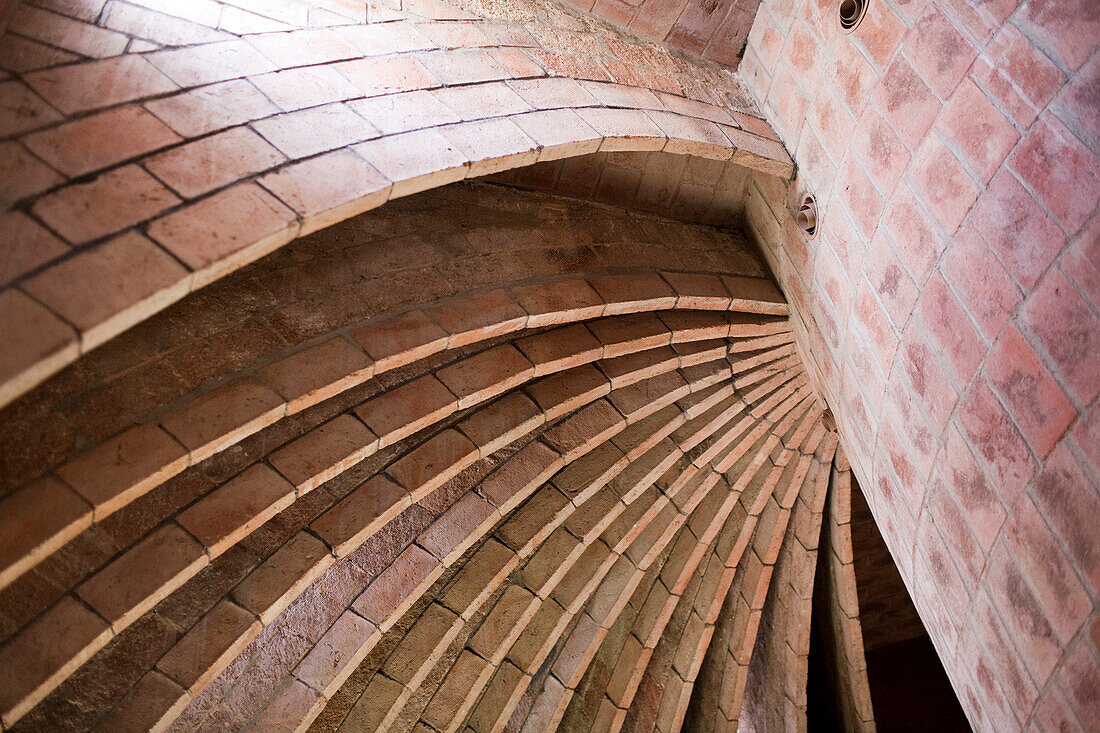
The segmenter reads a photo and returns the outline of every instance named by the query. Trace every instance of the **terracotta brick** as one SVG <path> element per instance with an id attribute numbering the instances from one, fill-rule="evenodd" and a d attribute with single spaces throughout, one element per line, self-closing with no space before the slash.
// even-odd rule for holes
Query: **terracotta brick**
<path id="1" fill-rule="evenodd" d="M 515 344 L 534 365 L 534 375 L 538 376 L 567 369 L 599 359 L 603 353 L 603 346 L 582 323 L 558 328 L 518 340 Z"/>
<path id="2" fill-rule="evenodd" d="M 470 546 L 478 541 L 481 537 L 499 518 L 493 505 L 475 494 L 466 494 L 431 525 L 418 539 L 418 543 L 445 564 L 451 564 Z"/>
<path id="3" fill-rule="evenodd" d="M 196 695 L 205 689 L 220 673 L 260 632 L 260 623 L 254 616 L 229 600 L 222 600 L 195 625 L 157 664 L 157 668 Z"/>
<path id="4" fill-rule="evenodd" d="M 178 87 L 143 56 L 125 55 L 114 58 L 58 67 L 32 73 L 25 77 L 26 83 L 52 105 L 67 115 L 176 91 Z"/>
<path id="5" fill-rule="evenodd" d="M 117 634 L 192 577 L 208 563 L 209 559 L 202 547 L 192 537 L 175 525 L 168 524 L 158 529 L 112 562 L 78 587 L 77 594 L 108 621 Z"/>
<path id="6" fill-rule="evenodd" d="M 459 398 L 459 408 L 463 409 L 509 390 L 529 380 L 533 374 L 533 366 L 513 345 L 502 345 L 487 350 L 439 371 L 435 376 Z"/>
<path id="7" fill-rule="evenodd" d="M 254 123 L 253 127 L 277 148 L 292 159 L 302 158 L 367 140 L 378 136 L 378 130 L 344 104 L 335 103 L 274 116 Z"/>
<path id="8" fill-rule="evenodd" d="M 447 348 L 455 348 L 479 341 L 486 340 L 524 328 L 527 321 L 527 315 L 506 290 L 493 290 L 488 292 L 465 296 L 431 307 L 427 311 L 450 335 Z"/>
<path id="9" fill-rule="evenodd" d="M 11 18 L 12 28 L 31 37 L 45 42 L 89 57 L 100 58 L 115 56 L 123 52 L 127 44 L 127 38 L 121 34 L 103 28 L 81 23 L 72 18 L 29 6 L 25 6 L 14 10 Z M 89 19 L 94 21 L 95 17 Z"/>
<path id="10" fill-rule="evenodd" d="M 354 150 L 393 183 L 391 198 L 397 198 L 465 179 L 468 173 L 469 159 L 452 141 L 434 130 L 420 130 L 399 135 L 393 135 L 354 146 Z"/>
<path id="11" fill-rule="evenodd" d="M 1020 138 L 1011 122 L 1001 114 L 973 83 L 967 80 L 959 85 L 938 119 L 937 126 L 961 149 L 966 160 L 979 175 L 984 182 L 988 182 L 1009 152 Z"/>
<path id="12" fill-rule="evenodd" d="M 375 476 L 361 485 L 324 514 L 310 524 L 311 529 L 333 548 L 333 552 L 339 557 L 346 557 L 357 549 L 384 525 L 395 517 L 409 505 L 410 497 L 406 491 L 383 476 Z"/>
<path id="13" fill-rule="evenodd" d="M 990 352 L 984 372 L 1005 399 L 1006 405 L 1016 424 L 1039 457 L 1045 457 L 1060 438 L 1075 416 L 1076 412 L 1064 393 L 1051 377 L 1033 350 L 1013 325 L 1003 332 Z"/>
<path id="14" fill-rule="evenodd" d="M 415 589 L 428 581 L 439 568 L 436 559 L 416 545 L 410 545 L 386 570 L 382 572 L 357 599 L 353 605 L 356 611 L 375 624 L 384 631 L 388 629 L 400 614 L 416 600 L 411 595 Z"/>
<path id="15" fill-rule="evenodd" d="M 1100 30 L 1100 21 L 1093 12 L 1089 12 L 1087 3 L 1079 2 L 1060 4 L 1043 0 L 1027 7 L 1021 14 L 1020 22 L 1022 27 L 1042 47 L 1072 70 L 1078 69 L 1092 54 L 1095 48 L 1094 40 Z"/>
<path id="16" fill-rule="evenodd" d="M 5 403 L 34 386 L 56 371 L 76 358 L 79 352 L 79 345 L 71 328 L 29 297 L 14 289 L 9 289 L 0 294 L 0 338 L 7 346 L 0 356 L 0 373 L 4 381 L 0 389 L 0 404 Z"/>
<path id="17" fill-rule="evenodd" d="M 395 94 L 438 87 L 440 82 L 413 56 L 400 56 L 374 59 L 361 59 L 338 64 L 334 67 L 359 90 L 360 95 L 369 97 Z"/>
<path id="18" fill-rule="evenodd" d="M 300 726 L 312 722 L 322 711 L 327 700 L 299 680 L 292 680 L 275 694 L 264 709 L 256 718 L 248 730 L 257 731 L 269 731 L 273 733 L 296 733 Z M 232 8 L 226 8 L 227 13 Z"/>
<path id="19" fill-rule="evenodd" d="M 294 209 L 303 219 L 301 234 L 303 236 L 381 205 L 388 198 L 391 188 L 390 181 L 350 150 L 337 150 L 313 159 L 286 167 L 261 179 L 262 184 Z"/>
<path id="20" fill-rule="evenodd" d="M 156 425 L 143 425 L 129 430 L 103 442 L 88 452 L 58 468 L 57 475 L 95 507 L 96 519 L 101 519 L 134 500 L 185 468 L 187 464 L 187 451 Z"/>
<path id="21" fill-rule="evenodd" d="M 478 447 L 480 457 L 485 458 L 531 432 L 546 420 L 542 412 L 532 401 L 522 394 L 513 392 L 470 415 L 458 426 Z"/>
<path id="22" fill-rule="evenodd" d="M 275 66 L 242 39 L 218 43 L 205 44 L 188 48 L 160 51 L 147 56 L 148 60 L 165 75 L 181 87 L 199 86 L 277 70 Z"/>
<path id="23" fill-rule="evenodd" d="M 67 595 L 8 642 L 0 667 L 0 713 L 5 726 L 12 725 L 96 652 L 105 645 L 112 635 L 107 624 L 81 603 Z"/>
<path id="24" fill-rule="evenodd" d="M 422 377 L 376 397 L 356 408 L 356 415 L 379 436 L 381 448 L 394 443 L 438 422 L 454 412 L 459 404 L 457 398 L 432 375 Z"/>
<path id="25" fill-rule="evenodd" d="M 360 51 L 332 29 L 315 29 L 297 30 L 287 33 L 270 33 L 249 37 L 248 42 L 264 56 L 281 68 L 331 63 L 361 56 Z"/>
<path id="26" fill-rule="evenodd" d="M 164 731 L 176 719 L 191 700 L 190 694 L 166 676 L 155 670 L 151 670 L 143 676 L 130 693 L 103 718 L 102 725 L 107 729 L 116 730 L 122 733 L 138 733 L 142 731 Z"/>
<path id="27" fill-rule="evenodd" d="M 370 683 L 358 701 L 345 718 L 345 724 L 353 729 L 370 730 L 377 730 L 381 725 L 390 709 L 394 707 L 405 691 L 405 687 L 382 674 L 378 673 L 373 676 Z"/>
<path id="28" fill-rule="evenodd" d="M 545 110 L 513 116 L 512 120 L 527 136 L 536 142 L 540 149 L 538 155 L 538 161 L 550 161 L 597 152 L 603 140 L 602 136 L 585 123 L 572 110 Z"/>
<path id="29" fill-rule="evenodd" d="M 350 415 L 342 414 L 270 455 L 269 461 L 277 470 L 297 487 L 299 495 L 310 491 L 363 460 L 377 450 L 378 438 L 359 421 Z"/>
<path id="30" fill-rule="evenodd" d="M 478 457 L 477 447 L 466 438 L 452 428 L 438 434 L 388 467 L 389 474 L 412 494 L 417 501 L 472 464 Z"/>
<path id="31" fill-rule="evenodd" d="M 25 197 L 39 192 L 62 182 L 63 178 L 33 155 L 23 146 L 13 141 L 0 143 L 0 164 L 11 174 L 0 180 L 0 205 L 7 207 Z"/>
<path id="32" fill-rule="evenodd" d="M 512 292 L 519 304 L 529 315 L 526 326 L 533 328 L 579 320 L 585 320 L 602 315 L 604 306 L 601 298 L 585 281 L 577 279 L 569 279 L 555 282 L 513 287 Z"/>
<path id="33" fill-rule="evenodd" d="M 951 152 L 942 144 L 930 137 L 915 154 L 908 176 L 916 191 L 948 234 L 953 234 L 978 198 L 979 190 Z"/>
<path id="34" fill-rule="evenodd" d="M 967 223 L 956 235 L 941 264 L 945 278 L 949 281 L 986 339 L 993 340 L 1015 310 L 1021 299 L 1020 291 L 1004 267 L 981 238 L 973 225 Z"/>
<path id="35" fill-rule="evenodd" d="M 488 51 L 478 49 L 442 51 L 415 54 L 415 58 L 432 76 L 447 86 L 498 80 L 508 78 L 508 72 L 493 57 Z"/>
<path id="36" fill-rule="evenodd" d="M 985 345 L 972 325 L 963 309 L 940 275 L 936 272 L 926 284 L 917 311 L 923 324 L 931 339 L 939 345 L 943 360 L 948 366 L 958 388 L 962 390 L 974 374 L 985 354 Z"/>
<path id="37" fill-rule="evenodd" d="M 91 182 L 67 186 L 39 199 L 33 206 L 33 212 L 55 231 L 74 244 L 80 244 L 118 231 L 150 218 L 179 203 L 179 199 L 137 166 L 129 165 L 103 174 Z"/>
<path id="38" fill-rule="evenodd" d="M 296 677 L 320 692 L 326 697 L 332 697 L 359 665 L 373 646 L 372 640 L 376 641 L 379 637 L 373 624 L 349 610 L 341 615 L 294 670 Z"/>
<path id="39" fill-rule="evenodd" d="M 461 118 L 429 91 L 418 90 L 409 92 L 368 98 L 354 101 L 348 105 L 386 135 L 401 133 L 439 125 L 457 122 Z"/>
<path id="40" fill-rule="evenodd" d="M 146 102 L 145 107 L 178 133 L 189 138 L 269 116 L 280 110 L 253 86 L 244 80 L 233 80 Z"/>
<path id="41" fill-rule="evenodd" d="M 207 547 L 211 556 L 218 556 L 294 502 L 295 495 L 293 486 L 264 464 L 257 464 L 201 499 L 179 515 L 177 521 Z"/>
<path id="42" fill-rule="evenodd" d="M 279 396 L 259 381 L 251 378 L 245 378 L 230 383 L 212 391 L 181 408 L 170 412 L 161 419 L 161 425 L 191 451 L 192 462 L 197 463 L 271 424 L 283 416 L 285 404 Z"/>
<path id="43" fill-rule="evenodd" d="M 505 514 L 553 475 L 561 465 L 561 456 L 537 441 L 528 444 L 481 482 L 478 491 Z"/>
<path id="44" fill-rule="evenodd" d="M 147 169 L 184 198 L 193 198 L 284 162 L 287 159 L 246 127 L 236 127 L 155 156 L 142 163 Z"/>
<path id="45" fill-rule="evenodd" d="M 336 337 L 315 346 L 279 360 L 262 370 L 264 378 L 287 402 L 287 412 L 291 414 L 323 401 L 363 382 L 373 376 L 374 364 L 361 349 L 342 338 Z"/>
<path id="46" fill-rule="evenodd" d="M 673 332 L 654 314 L 640 313 L 620 317 L 593 322 L 589 327 L 603 346 L 603 358 L 611 358 L 629 353 L 656 348 L 669 344 Z"/>
<path id="47" fill-rule="evenodd" d="M 940 104 L 903 56 L 897 56 L 891 63 L 874 94 L 874 100 L 886 119 L 898 133 L 899 137 L 912 149 L 917 148 L 939 111 Z"/>
<path id="48" fill-rule="evenodd" d="M 352 337 L 361 344 L 369 356 L 375 360 L 375 371 L 380 372 L 397 368 L 443 350 L 447 344 L 448 334 L 424 312 L 417 310 L 390 319 L 384 320 L 353 332 Z"/>
<path id="49" fill-rule="evenodd" d="M 31 278 L 22 286 L 26 291 L 80 330 L 84 351 L 90 350 L 187 294 L 191 280 L 186 270 L 161 249 L 140 234 L 129 232 L 90 250 L 85 250 Z"/>
<path id="50" fill-rule="evenodd" d="M 484 660 L 467 650 L 463 650 L 429 703 L 423 714 L 423 719 L 438 729 L 445 729 L 453 720 L 463 717 L 460 713 L 467 705 L 472 705 L 473 701 L 466 702 L 470 692 L 471 681 L 479 679 L 488 665 Z"/>
<path id="51" fill-rule="evenodd" d="M 1090 403 L 1100 391 L 1100 373 L 1088 367 L 1090 360 L 1088 354 L 1095 353 L 1100 332 L 1097 316 L 1090 310 L 1087 303 L 1059 270 L 1053 268 L 1032 292 L 1022 314 L 1022 321 L 1035 336 L 1037 345 L 1046 351 L 1052 358 L 1056 368 L 1054 373 L 1061 376 L 1081 404 Z"/>
<path id="52" fill-rule="evenodd" d="M 323 543 L 304 530 L 294 535 L 261 565 L 252 571 L 232 592 L 233 599 L 243 607 L 259 617 L 264 626 L 269 626 L 313 581 L 319 577 L 333 564 L 334 558 Z"/>
<path id="53" fill-rule="evenodd" d="M 984 382 L 976 381 L 959 410 L 959 424 L 1004 505 L 1011 506 L 1035 471 L 1034 461 L 1024 440 L 990 389 Z"/>
<path id="54" fill-rule="evenodd" d="M 54 168 L 71 177 L 79 176 L 181 141 L 180 137 L 152 115 L 136 106 L 126 106 L 84 118 L 24 137 L 24 144 Z M 126 129 L 128 133 L 124 136 L 112 134 L 119 129 Z"/>
<path id="55" fill-rule="evenodd" d="M 1085 223 L 1100 201 L 1097 183 L 1098 158 L 1082 144 L 1065 126 L 1050 113 L 1044 113 L 1032 127 L 1010 158 L 1011 167 L 1033 188 L 1070 233 L 1076 232 Z"/>
<path id="56" fill-rule="evenodd" d="M 661 310 L 674 307 L 676 302 L 676 294 L 667 283 L 654 273 L 650 275 L 611 275 L 594 278 L 590 281 L 592 286 L 607 303 L 603 315 L 611 315 L 649 310 Z"/>
<path id="57" fill-rule="evenodd" d="M 296 68 L 253 77 L 249 80 L 269 99 L 283 110 L 288 112 L 315 106 L 352 99 L 360 96 L 359 90 L 331 66 L 310 66 L 302 68 Z"/>
<path id="58" fill-rule="evenodd" d="M 1017 123 L 1026 128 L 1032 123 L 1065 81 L 1065 77 L 1055 64 L 1037 48 L 1013 25 L 1009 23 L 1002 26 L 985 50 L 975 62 L 972 73 L 982 86 L 994 95 Z"/>
<path id="59" fill-rule="evenodd" d="M 933 4 L 929 4 L 916 22 L 913 29 L 906 38 L 904 45 L 904 53 L 921 75 L 941 98 L 947 99 L 969 69 L 977 54 L 975 49 L 958 31 L 949 19 Z"/>
<path id="60" fill-rule="evenodd" d="M 432 48 L 434 44 L 411 23 L 401 21 L 383 26 L 373 25 L 373 21 L 364 25 L 354 25 L 337 28 L 336 32 L 355 46 L 366 56 L 378 56 Z"/>
<path id="61" fill-rule="evenodd" d="M 148 230 L 149 235 L 192 269 L 197 271 L 194 288 L 198 288 L 274 250 L 294 237 L 298 227 L 297 219 L 291 211 L 254 184 L 244 182 L 150 223 Z"/>
<path id="62" fill-rule="evenodd" d="M 0 504 L 0 587 L 5 587 L 61 547 L 91 524 L 92 508 L 71 489 L 53 477 L 45 477 L 7 496 Z"/>
<path id="63" fill-rule="evenodd" d="M 463 155 L 471 162 L 468 175 L 472 177 L 488 175 L 512 168 L 521 167 L 532 164 L 538 159 L 539 145 L 508 119 L 487 119 L 447 126 L 441 130 L 444 136 Z"/>
<path id="64" fill-rule="evenodd" d="M 872 60 L 879 69 L 885 69 L 892 58 L 896 58 L 895 54 L 906 34 L 906 25 L 890 7 L 881 7 L 872 10 L 865 15 L 858 32 L 853 34 L 868 52 Z"/>
<path id="65" fill-rule="evenodd" d="M 667 141 L 667 135 L 643 111 L 634 109 L 612 109 L 608 108 L 592 109 L 585 108 L 576 111 L 582 120 L 604 138 L 600 151 L 630 150 L 634 151 L 663 149 Z"/>

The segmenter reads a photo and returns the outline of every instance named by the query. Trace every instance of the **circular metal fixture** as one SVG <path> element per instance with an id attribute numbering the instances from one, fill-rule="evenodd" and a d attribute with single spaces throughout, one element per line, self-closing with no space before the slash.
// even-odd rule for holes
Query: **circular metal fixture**
<path id="1" fill-rule="evenodd" d="M 818 209 L 815 196 L 812 194 L 808 194 L 804 197 L 796 215 L 796 223 L 808 236 L 812 238 L 816 235 L 818 226 Z"/>
<path id="2" fill-rule="evenodd" d="M 861 22 L 865 14 L 867 5 L 870 0 L 841 0 L 839 7 L 839 17 L 841 29 L 843 33 L 851 33 Z"/>

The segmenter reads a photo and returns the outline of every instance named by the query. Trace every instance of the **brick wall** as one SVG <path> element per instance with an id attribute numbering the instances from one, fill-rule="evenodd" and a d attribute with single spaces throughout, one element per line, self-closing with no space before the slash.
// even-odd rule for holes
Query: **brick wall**
<path id="1" fill-rule="evenodd" d="M 1093 2 L 871 1 L 864 22 L 850 36 L 839 33 L 835 2 L 797 1 L 762 2 L 740 72 L 800 167 L 793 185 L 758 176 L 750 193 L 748 216 L 795 310 L 803 352 L 837 416 L 842 439 L 879 525 L 974 727 L 985 730 L 1090 728 L 1100 713 L 1097 662 L 1098 545 L 1090 525 L 1100 508 L 1096 397 L 1100 391 L 1097 203 L 1100 196 L 1096 102 L 1100 8 Z M 796 230 L 791 213 L 806 190 L 815 193 L 824 216 L 819 236 L 809 241 Z"/>

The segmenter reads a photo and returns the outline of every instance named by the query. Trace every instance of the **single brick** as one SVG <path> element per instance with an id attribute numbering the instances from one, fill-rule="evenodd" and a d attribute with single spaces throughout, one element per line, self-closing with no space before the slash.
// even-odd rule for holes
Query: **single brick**
<path id="1" fill-rule="evenodd" d="M 399 616 L 415 602 L 414 591 L 426 584 L 440 572 L 440 567 L 436 559 L 416 545 L 410 545 L 386 570 L 382 572 L 356 600 L 353 605 L 356 611 L 377 625 L 383 632 L 389 629 Z"/>
<path id="2" fill-rule="evenodd" d="M 421 430 L 437 423 L 451 414 L 458 408 L 458 400 L 434 375 L 427 375 L 384 393 L 366 402 L 355 409 L 356 414 L 380 439 L 380 447 L 391 445 Z"/>
<path id="3" fill-rule="evenodd" d="M 270 456 L 269 462 L 297 487 L 300 495 L 310 491 L 363 460 L 377 450 L 378 440 L 373 433 L 351 415 L 343 414 L 313 430 Z"/>
<path id="4" fill-rule="evenodd" d="M 435 321 L 422 311 L 413 311 L 382 321 L 352 332 L 352 336 L 376 362 L 375 373 L 395 369 L 441 351 L 446 347 L 448 335 Z"/>
<path id="5" fill-rule="evenodd" d="M 237 655 L 260 633 L 261 625 L 255 617 L 229 600 L 222 600 L 179 640 L 157 663 L 157 668 L 196 695 L 206 688 Z"/>
<path id="6" fill-rule="evenodd" d="M 484 351 L 439 371 L 436 376 L 459 398 L 459 407 L 464 408 L 478 403 L 509 390 L 527 381 L 533 375 L 534 367 L 513 345 L 505 344 Z"/>
<path id="7" fill-rule="evenodd" d="M 192 462 L 197 463 L 274 423 L 285 414 L 285 406 L 282 398 L 257 379 L 246 377 L 222 386 L 203 395 L 181 408 L 168 413 L 161 418 L 161 426 L 190 450 Z"/>
<path id="8" fill-rule="evenodd" d="M 25 572 L 36 565 L 92 524 L 92 507 L 71 489 L 53 477 L 45 477 L 9 495 L 0 504 L 0 588 L 5 587 Z"/>
<path id="9" fill-rule="evenodd" d="M 264 377 L 287 401 L 287 413 L 292 414 L 343 392 L 371 378 L 374 372 L 373 362 L 357 347 L 341 337 L 337 337 L 284 358 L 261 370 Z"/>
<path id="10" fill-rule="evenodd" d="M 56 474 L 95 507 L 96 518 L 101 519 L 129 503 L 183 470 L 188 462 L 186 450 L 156 425 L 144 425 L 130 429 L 105 441 L 88 452 L 58 468 Z"/>
<path id="11" fill-rule="evenodd" d="M 117 558 L 77 588 L 77 594 L 112 624 L 116 633 L 127 627 L 208 564 L 209 559 L 202 546 L 176 525 L 168 524 L 157 530 Z"/>
<path id="12" fill-rule="evenodd" d="M 98 616 L 74 598 L 67 595 L 7 642 L 4 655 L 0 659 L 0 717 L 6 727 L 12 725 L 111 639 L 111 628 Z"/>
<path id="13" fill-rule="evenodd" d="M 301 531 L 283 545 L 261 565 L 252 571 L 232 592 L 233 598 L 242 606 L 258 616 L 265 627 L 269 626 L 304 589 L 332 565 L 334 558 L 322 542 L 306 532 Z"/>
<path id="14" fill-rule="evenodd" d="M 464 436 L 452 429 L 447 429 L 433 437 L 389 466 L 388 473 L 410 492 L 416 502 L 476 461 L 478 457 L 477 447 Z"/>
<path id="15" fill-rule="evenodd" d="M 371 536 L 408 506 L 410 502 L 410 496 L 405 490 L 383 476 L 375 476 L 364 483 L 310 524 L 310 528 L 333 548 L 333 552 L 339 557 L 346 557 L 357 549 Z"/>
<path id="16" fill-rule="evenodd" d="M 265 464 L 256 464 L 198 501 L 179 515 L 177 521 L 207 547 L 212 558 L 218 556 L 294 502 L 295 494 L 294 487 Z"/>
<path id="17" fill-rule="evenodd" d="M 356 669 L 380 637 L 375 625 L 349 610 L 344 612 L 326 632 L 294 670 L 296 677 L 320 692 L 326 698 L 332 697 Z"/>

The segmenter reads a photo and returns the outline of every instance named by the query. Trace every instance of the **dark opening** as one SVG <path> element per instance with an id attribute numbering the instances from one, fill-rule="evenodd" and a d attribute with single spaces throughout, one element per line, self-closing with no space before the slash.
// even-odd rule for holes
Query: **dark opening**
<path id="1" fill-rule="evenodd" d="M 851 503 L 852 549 L 868 677 L 877 730 L 881 733 L 913 733 L 922 732 L 951 733 L 971 730 L 932 643 L 927 634 L 860 490 L 853 479 Z M 815 579 L 809 660 L 808 727 L 810 731 L 839 731 L 851 729 L 840 704 L 836 642 L 828 609 L 832 607 L 828 584 L 823 582 L 822 564 L 828 556 L 822 551 Z M 825 516 L 820 547 L 829 548 L 829 518 Z"/>

